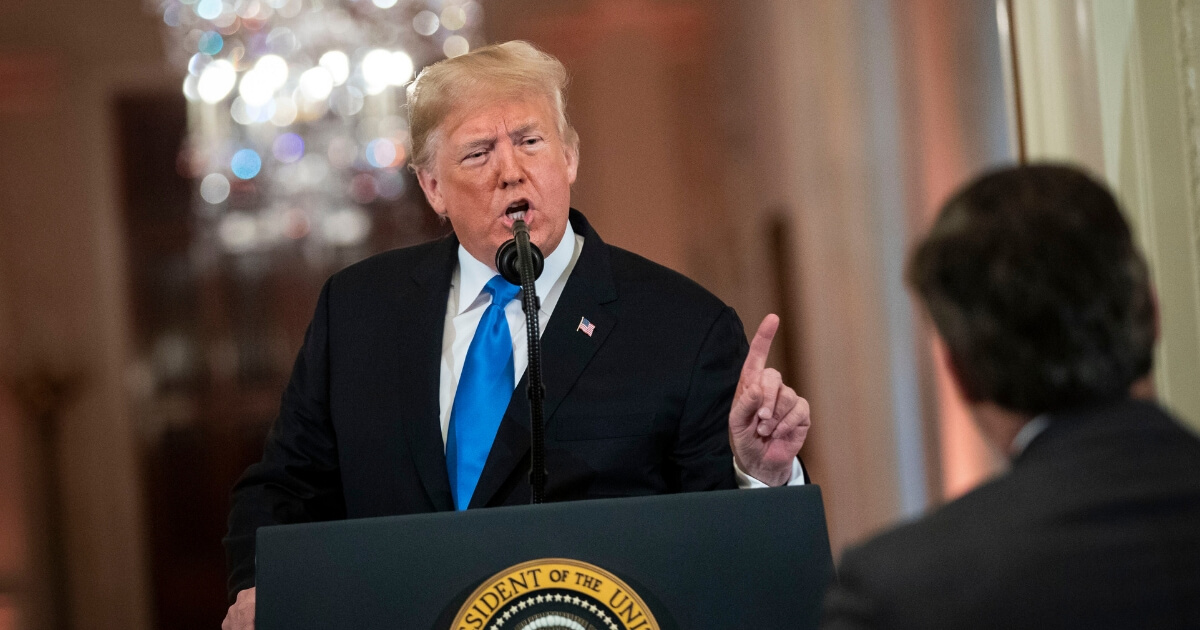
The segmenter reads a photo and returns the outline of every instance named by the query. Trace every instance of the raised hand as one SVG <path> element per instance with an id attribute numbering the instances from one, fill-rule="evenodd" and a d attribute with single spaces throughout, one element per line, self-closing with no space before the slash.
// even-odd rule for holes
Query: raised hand
<path id="1" fill-rule="evenodd" d="M 777 486 L 786 484 L 790 479 L 794 460 L 805 441 L 810 424 L 810 410 L 807 401 L 782 382 L 782 377 L 777 370 L 766 368 L 766 362 L 772 342 L 779 325 L 779 318 L 773 313 L 764 318 L 753 339 L 739 379 L 729 418 L 730 444 L 738 465 L 744 472 L 768 485 Z"/>

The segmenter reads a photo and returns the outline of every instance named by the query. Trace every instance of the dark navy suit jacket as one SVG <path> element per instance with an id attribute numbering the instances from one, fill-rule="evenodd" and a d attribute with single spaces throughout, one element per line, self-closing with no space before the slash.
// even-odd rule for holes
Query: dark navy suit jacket
<path id="1" fill-rule="evenodd" d="M 1189 628 L 1200 628 L 1200 441 L 1157 406 L 1147 402 L 1127 401 L 1050 416 L 1049 426 L 1014 460 L 1012 470 L 922 519 L 846 552 L 839 568 L 839 583 L 827 596 L 824 628 L 831 629 Z"/>
<path id="2" fill-rule="evenodd" d="M 379 254 L 333 275 L 324 287 L 260 462 L 250 467 L 235 486 L 226 547 L 230 568 L 230 597 L 254 584 L 254 549 L 256 528 L 265 525 L 453 510 L 440 427 L 439 385 L 444 321 L 452 272 L 457 264 L 457 240 L 451 236 L 434 242 Z M 585 238 L 582 251 L 542 336 L 548 471 L 547 499 L 553 501 L 736 488 L 727 425 L 733 395 L 748 347 L 741 322 L 734 311 L 697 284 L 679 274 L 629 252 L 605 244 L 577 211 L 570 211 L 573 228 Z M 529 503 L 529 414 L 524 376 L 515 390 L 470 504 L 472 508 Z M 591 337 L 576 329 L 584 316 L 596 326 Z"/>

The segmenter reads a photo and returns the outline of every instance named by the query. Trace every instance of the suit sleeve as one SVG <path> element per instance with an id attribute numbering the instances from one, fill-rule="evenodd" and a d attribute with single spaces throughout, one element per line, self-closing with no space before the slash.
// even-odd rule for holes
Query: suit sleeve
<path id="1" fill-rule="evenodd" d="M 728 434 L 728 419 L 741 368 L 749 349 L 741 322 L 732 308 L 724 307 L 713 322 L 702 344 L 692 367 L 687 397 L 679 427 L 679 433 L 672 455 L 679 470 L 680 490 L 685 491 L 737 488 Z"/>
<path id="2" fill-rule="evenodd" d="M 336 437 L 329 412 L 329 307 L 331 281 L 322 289 L 315 312 L 281 401 L 280 411 L 267 437 L 262 460 L 248 468 L 233 488 L 228 536 L 224 539 L 229 569 L 229 598 L 232 603 L 238 592 L 255 585 L 255 540 L 257 528 L 264 526 L 344 518 L 345 510 L 339 469 Z"/>

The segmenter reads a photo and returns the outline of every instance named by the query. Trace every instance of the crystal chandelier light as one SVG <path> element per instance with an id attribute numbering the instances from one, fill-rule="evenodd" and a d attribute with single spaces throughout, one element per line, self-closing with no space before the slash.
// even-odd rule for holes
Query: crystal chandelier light
<path id="1" fill-rule="evenodd" d="M 198 182 L 195 202 L 199 261 L 211 263 L 225 257 L 264 253 L 291 244 L 318 258 L 331 249 L 352 248 L 364 242 L 372 230 L 372 207 L 400 197 L 411 180 L 405 171 L 408 125 L 403 112 L 404 88 L 419 67 L 442 58 L 459 55 L 478 45 L 482 14 L 479 3 L 467 0 L 159 0 L 153 5 L 167 26 L 167 52 L 173 64 L 187 72 L 182 89 L 188 101 L 188 137 L 180 158 L 180 171 Z"/>

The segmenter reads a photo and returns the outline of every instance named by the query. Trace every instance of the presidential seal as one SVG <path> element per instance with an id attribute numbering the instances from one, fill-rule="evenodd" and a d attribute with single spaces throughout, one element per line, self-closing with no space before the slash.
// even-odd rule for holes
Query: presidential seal
<path id="1" fill-rule="evenodd" d="M 641 598 L 621 580 L 605 570 L 590 564 L 570 559 L 551 558 L 530 561 L 506 569 L 486 580 L 466 600 L 454 620 L 450 630 L 659 630 L 658 623 Z"/>

